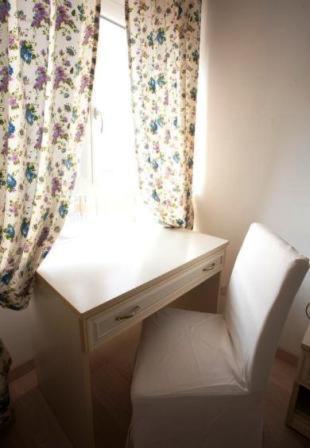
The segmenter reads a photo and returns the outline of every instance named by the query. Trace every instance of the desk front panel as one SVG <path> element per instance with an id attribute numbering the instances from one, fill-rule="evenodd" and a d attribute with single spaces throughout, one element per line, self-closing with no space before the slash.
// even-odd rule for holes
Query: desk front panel
<path id="1" fill-rule="evenodd" d="M 87 319 L 84 325 L 84 344 L 87 352 L 95 349 L 109 338 L 121 332 L 157 311 L 208 279 L 221 271 L 223 267 L 224 257 L 224 250 L 220 252 L 204 259 L 160 281 L 154 281 L 152 285 L 137 294 L 133 294 L 117 305 L 98 314 Z"/>

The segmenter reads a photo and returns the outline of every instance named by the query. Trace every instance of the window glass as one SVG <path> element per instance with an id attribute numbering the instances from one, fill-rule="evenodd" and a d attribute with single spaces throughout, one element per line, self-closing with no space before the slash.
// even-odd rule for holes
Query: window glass
<path id="1" fill-rule="evenodd" d="M 128 62 L 128 54 L 126 28 L 101 17 L 94 86 L 89 120 L 84 144 L 81 153 L 79 170 L 72 207 L 71 217 L 78 219 L 97 216 L 103 218 L 105 222 L 126 221 L 131 221 L 135 220 L 138 188 L 136 163 L 134 147 L 133 122 L 131 108 L 130 81 Z"/>

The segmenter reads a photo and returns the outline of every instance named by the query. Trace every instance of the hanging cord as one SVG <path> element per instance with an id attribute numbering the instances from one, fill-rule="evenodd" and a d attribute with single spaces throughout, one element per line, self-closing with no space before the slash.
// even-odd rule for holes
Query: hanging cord
<path id="1" fill-rule="evenodd" d="M 310 318 L 310 304 L 309 302 L 306 306 L 305 311 L 308 318 L 309 320 Z"/>

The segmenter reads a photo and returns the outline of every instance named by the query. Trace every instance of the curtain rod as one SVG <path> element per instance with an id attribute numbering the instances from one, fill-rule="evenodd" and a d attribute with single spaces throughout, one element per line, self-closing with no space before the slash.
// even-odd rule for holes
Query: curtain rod
<path id="1" fill-rule="evenodd" d="M 105 16 L 100 14 L 100 18 L 101 18 L 121 28 L 125 30 L 126 28 L 126 26 L 124 26 L 109 18 Z"/>

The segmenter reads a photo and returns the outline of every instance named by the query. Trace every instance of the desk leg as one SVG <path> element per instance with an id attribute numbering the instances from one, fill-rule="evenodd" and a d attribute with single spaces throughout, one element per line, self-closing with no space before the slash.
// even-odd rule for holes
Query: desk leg
<path id="1" fill-rule="evenodd" d="M 74 448 L 94 448 L 94 442 L 92 406 L 89 359 L 89 355 L 83 351 L 78 315 L 65 305 L 62 299 L 39 278 L 36 285 L 34 304 L 34 317 L 35 321 L 33 326 L 36 331 L 34 335 L 34 346 L 36 350 L 36 358 L 39 386 L 43 395 L 54 412 L 59 423 L 73 444 Z"/>

